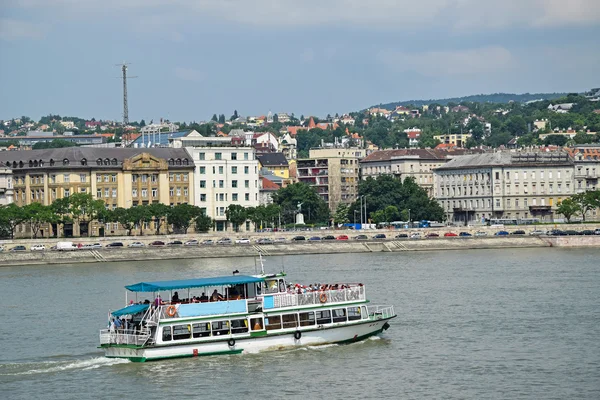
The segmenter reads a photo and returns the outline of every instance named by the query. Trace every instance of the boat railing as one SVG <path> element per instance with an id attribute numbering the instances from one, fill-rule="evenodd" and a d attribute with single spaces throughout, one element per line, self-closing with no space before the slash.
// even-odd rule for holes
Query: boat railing
<path id="1" fill-rule="evenodd" d="M 369 305 L 367 308 L 369 317 L 376 320 L 383 319 L 393 318 L 396 314 L 395 314 L 393 305 Z"/>
<path id="2" fill-rule="evenodd" d="M 128 330 L 114 330 L 106 329 L 100 330 L 100 345 L 109 344 L 134 345 L 139 346 L 144 345 L 150 337 L 150 332 L 147 328 L 140 331 Z"/>
<path id="3" fill-rule="evenodd" d="M 264 307 L 267 308 L 281 308 L 285 307 L 298 306 L 339 303 L 355 301 L 363 301 L 366 299 L 364 286 L 357 286 L 335 290 L 316 291 L 303 293 L 284 293 L 273 295 L 273 307 Z"/>

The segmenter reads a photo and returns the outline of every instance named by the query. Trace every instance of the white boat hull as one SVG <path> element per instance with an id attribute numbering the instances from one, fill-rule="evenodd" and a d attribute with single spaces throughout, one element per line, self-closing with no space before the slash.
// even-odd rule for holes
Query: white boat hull
<path id="1" fill-rule="evenodd" d="M 116 346 L 104 347 L 106 357 L 117 358 L 125 358 L 139 362 L 163 359 L 226 354 L 253 353 L 271 350 L 280 350 L 303 346 L 313 346 L 334 343 L 341 343 L 361 340 L 370 336 L 380 333 L 387 328 L 388 319 L 368 320 L 353 324 L 342 324 L 321 329 L 307 330 L 290 330 L 284 333 L 271 334 L 259 337 L 239 337 L 225 336 L 220 341 L 185 343 L 162 346 L 139 348 L 134 348 L 122 346 Z M 229 338 L 235 340 L 234 346 L 230 346 Z M 297 331 L 301 334 L 298 340 L 294 335 L 298 336 Z"/>

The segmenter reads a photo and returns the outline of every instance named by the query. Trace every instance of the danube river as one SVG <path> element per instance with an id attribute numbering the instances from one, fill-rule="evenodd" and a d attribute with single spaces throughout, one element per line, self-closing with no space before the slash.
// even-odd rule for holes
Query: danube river
<path id="1" fill-rule="evenodd" d="M 600 391 L 600 249 L 543 249 L 474 250 L 461 252 L 419 252 L 294 256 L 266 259 L 267 272 L 278 272 L 283 266 L 292 282 L 365 282 L 368 296 L 374 304 L 394 304 L 398 316 L 381 338 L 348 345 L 334 345 L 267 353 L 172 360 L 141 364 L 103 358 L 97 347 L 99 329 L 106 326 L 108 308 L 120 308 L 125 300 L 124 285 L 142 281 L 230 274 L 232 270 L 254 273 L 253 259 L 218 259 L 14 267 L 0 268 L 0 390 L 4 399 L 95 399 L 100 398 L 165 399 L 196 398 L 317 398 L 350 399 L 374 398 L 513 399 L 599 399 Z"/>

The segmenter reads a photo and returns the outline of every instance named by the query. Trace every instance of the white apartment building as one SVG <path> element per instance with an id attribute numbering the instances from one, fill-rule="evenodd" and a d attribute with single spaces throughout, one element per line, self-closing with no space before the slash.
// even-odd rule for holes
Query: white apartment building
<path id="1" fill-rule="evenodd" d="M 203 209 L 207 215 L 215 219 L 215 231 L 226 231 L 233 228 L 227 221 L 225 210 L 231 204 L 238 204 L 245 207 L 255 207 L 259 205 L 259 186 L 258 163 L 256 156 L 255 149 L 251 147 L 223 146 L 188 147 L 182 139 L 182 144 L 192 157 L 195 165 L 194 184 L 195 205 Z M 252 227 L 249 221 L 245 227 L 241 226 L 240 231 L 250 231 Z"/>
<path id="2" fill-rule="evenodd" d="M 8 168 L 0 167 L 0 206 L 5 205 L 11 204 L 14 200 L 14 192 L 13 185 L 12 170 Z"/>
<path id="3" fill-rule="evenodd" d="M 445 211 L 449 221 L 461 224 L 480 223 L 493 218 L 524 219 L 537 218 L 541 221 L 551 222 L 557 217 L 556 208 L 561 201 L 575 193 L 574 180 L 574 164 L 568 154 L 560 152 L 550 153 L 518 153 L 498 152 L 456 157 L 434 171 L 435 196 Z"/>

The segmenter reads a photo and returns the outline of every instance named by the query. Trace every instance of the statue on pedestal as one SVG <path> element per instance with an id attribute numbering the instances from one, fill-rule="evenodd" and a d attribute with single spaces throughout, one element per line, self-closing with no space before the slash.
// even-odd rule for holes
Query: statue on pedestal
<path id="1" fill-rule="evenodd" d="M 303 225 L 305 224 L 303 215 L 301 212 L 301 205 L 304 203 L 300 202 L 299 202 L 297 206 L 298 207 L 298 211 L 296 215 L 296 225 Z"/>

